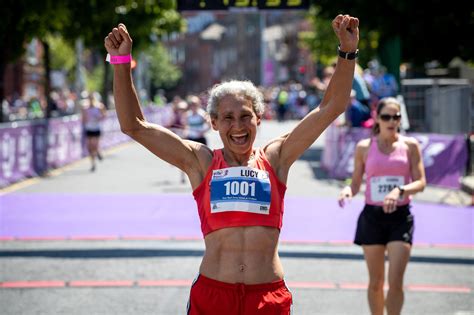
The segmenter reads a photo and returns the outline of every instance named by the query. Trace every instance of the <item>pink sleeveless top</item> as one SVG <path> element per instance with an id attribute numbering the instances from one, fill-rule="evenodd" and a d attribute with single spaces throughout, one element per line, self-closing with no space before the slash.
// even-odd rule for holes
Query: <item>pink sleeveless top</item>
<path id="1" fill-rule="evenodd" d="M 278 178 L 266 157 L 262 149 L 255 149 L 255 157 L 256 163 L 255 168 L 243 167 L 229 167 L 224 159 L 222 149 L 214 150 L 214 156 L 203 182 L 192 192 L 196 201 L 201 222 L 201 229 L 204 236 L 216 230 L 229 227 L 252 226 L 267 226 L 281 229 L 284 209 L 284 198 L 286 187 Z"/>
<path id="2" fill-rule="evenodd" d="M 365 165 L 366 183 L 366 189 L 365 194 L 366 204 L 373 205 L 382 206 L 384 198 L 394 187 L 407 184 L 411 182 L 410 164 L 408 154 L 408 146 L 404 141 L 404 137 L 399 134 L 399 138 L 395 145 L 395 149 L 388 155 L 381 152 L 378 148 L 376 137 L 372 137 Z M 408 195 L 403 197 L 404 198 L 397 201 L 397 206 L 407 205 L 411 199 Z"/>

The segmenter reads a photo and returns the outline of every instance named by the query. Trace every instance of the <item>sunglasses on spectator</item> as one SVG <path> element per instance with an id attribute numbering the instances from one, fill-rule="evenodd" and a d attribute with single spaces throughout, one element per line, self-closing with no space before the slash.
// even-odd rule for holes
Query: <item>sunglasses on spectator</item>
<path id="1" fill-rule="evenodd" d="M 392 115 L 386 114 L 382 114 L 379 116 L 381 120 L 386 121 L 388 121 L 392 119 L 395 121 L 399 121 L 401 119 L 401 115 L 399 112 L 398 114 Z"/>

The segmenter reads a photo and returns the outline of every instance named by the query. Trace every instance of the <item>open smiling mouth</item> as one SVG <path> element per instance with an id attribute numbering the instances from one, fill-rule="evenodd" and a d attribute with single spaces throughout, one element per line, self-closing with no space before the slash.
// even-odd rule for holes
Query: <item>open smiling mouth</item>
<path id="1" fill-rule="evenodd" d="M 239 134 L 231 135 L 230 138 L 231 139 L 233 143 L 240 145 L 245 143 L 247 140 L 249 136 L 248 133 L 243 133 L 245 134 Z"/>

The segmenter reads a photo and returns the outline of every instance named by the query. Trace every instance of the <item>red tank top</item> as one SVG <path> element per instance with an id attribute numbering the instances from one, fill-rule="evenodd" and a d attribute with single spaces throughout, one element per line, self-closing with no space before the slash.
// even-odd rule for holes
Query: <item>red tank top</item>
<path id="1" fill-rule="evenodd" d="M 201 229 L 204 236 L 219 229 L 231 227 L 248 226 L 265 226 L 281 228 L 284 209 L 284 195 L 287 187 L 279 180 L 267 159 L 262 149 L 256 149 L 255 154 L 256 168 L 242 166 L 230 168 L 224 159 L 222 149 L 214 150 L 212 163 L 207 172 L 203 181 L 193 192 L 197 205 L 201 223 Z"/>

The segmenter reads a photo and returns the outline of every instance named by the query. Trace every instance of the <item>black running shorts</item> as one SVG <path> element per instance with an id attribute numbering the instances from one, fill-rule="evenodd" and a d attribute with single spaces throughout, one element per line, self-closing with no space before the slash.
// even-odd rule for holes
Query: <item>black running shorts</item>
<path id="1" fill-rule="evenodd" d="M 100 130 L 96 130 L 90 131 L 92 130 L 86 130 L 86 137 L 99 137 L 101 136 L 101 132 Z"/>
<path id="2" fill-rule="evenodd" d="M 412 244 L 413 240 L 414 224 L 414 217 L 410 211 L 410 205 L 400 206 L 392 213 L 384 213 L 382 206 L 375 206 L 366 204 L 358 219 L 357 228 L 354 243 L 358 245 L 385 245 L 392 241 L 401 241 Z"/>

